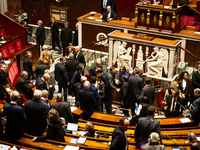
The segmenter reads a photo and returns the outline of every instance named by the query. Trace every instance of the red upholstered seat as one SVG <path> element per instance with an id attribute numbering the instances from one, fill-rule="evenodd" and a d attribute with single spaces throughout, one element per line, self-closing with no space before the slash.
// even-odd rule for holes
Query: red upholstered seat
<path id="1" fill-rule="evenodd" d="M 9 37 L 10 36 L 6 34 L 5 29 L 6 28 L 1 28 L 0 31 L 0 35 L 4 37 L 4 40 L 7 40 Z"/>
<path id="2" fill-rule="evenodd" d="M 11 42 L 7 44 L 7 49 L 9 53 L 9 58 L 14 58 L 15 53 L 15 49 L 14 44 L 15 43 Z"/>
<path id="3" fill-rule="evenodd" d="M 18 39 L 14 40 L 13 43 L 14 41 L 15 50 L 18 51 L 19 51 L 25 47 L 22 45 L 21 38 Z"/>
<path id="4" fill-rule="evenodd" d="M 4 60 L 8 58 L 8 54 L 7 45 L 4 45 L 4 46 L 0 48 L 0 50 L 2 54 L 2 59 L 4 59 Z"/>
<path id="5" fill-rule="evenodd" d="M 21 71 L 20 74 L 17 66 L 17 63 L 14 61 L 10 67 L 8 73 L 9 71 L 9 79 L 11 83 L 14 87 L 16 86 L 16 82 L 18 78 L 21 74 Z"/>

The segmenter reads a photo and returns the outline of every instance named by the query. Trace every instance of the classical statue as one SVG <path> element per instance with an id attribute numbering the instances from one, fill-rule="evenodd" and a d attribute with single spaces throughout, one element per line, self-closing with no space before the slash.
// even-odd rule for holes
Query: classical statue
<path id="1" fill-rule="evenodd" d="M 161 47 L 160 51 L 158 47 L 154 47 L 154 52 L 152 52 L 150 57 L 146 60 L 144 61 L 147 62 L 148 62 L 148 70 L 147 74 L 154 75 L 160 77 L 162 77 L 162 69 L 164 66 L 164 71 L 167 76 L 168 72 L 168 52 L 167 50 L 162 48 Z M 151 57 L 152 57 L 152 59 L 148 59 Z M 155 56 L 153 55 L 156 54 Z"/>
<path id="2" fill-rule="evenodd" d="M 114 46 L 114 57 L 112 62 L 113 66 L 117 60 L 117 67 L 119 68 L 123 65 L 127 67 L 128 70 L 129 68 L 129 71 L 132 71 L 131 64 L 132 60 L 132 56 L 130 56 L 131 49 L 132 49 L 131 47 L 127 48 L 127 51 L 126 49 L 127 43 L 125 42 L 115 41 Z"/>

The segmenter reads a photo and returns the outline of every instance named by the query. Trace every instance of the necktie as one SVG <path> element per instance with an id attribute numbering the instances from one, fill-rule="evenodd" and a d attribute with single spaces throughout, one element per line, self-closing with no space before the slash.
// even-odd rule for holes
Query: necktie
<path id="1" fill-rule="evenodd" d="M 175 100 L 174 98 L 172 108 L 172 117 L 174 113 Z"/>

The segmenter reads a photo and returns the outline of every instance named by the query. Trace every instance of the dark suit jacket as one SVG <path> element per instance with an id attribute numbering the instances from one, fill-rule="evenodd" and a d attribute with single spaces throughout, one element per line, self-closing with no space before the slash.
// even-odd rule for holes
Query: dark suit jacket
<path id="1" fill-rule="evenodd" d="M 193 73 L 192 78 L 192 83 L 193 89 L 198 88 L 200 88 L 200 73 L 197 71 Z"/>
<path id="2" fill-rule="evenodd" d="M 29 78 L 28 76 L 29 79 L 31 75 L 32 77 L 33 75 L 32 70 L 33 72 L 32 67 L 32 62 L 26 57 L 25 59 L 24 57 L 23 65 L 24 71 L 27 71 L 28 73 Z"/>
<path id="3" fill-rule="evenodd" d="M 109 96 L 111 89 L 109 81 L 107 76 L 104 72 L 103 75 L 102 81 L 104 82 L 105 86 L 105 98 L 107 99 Z"/>
<path id="4" fill-rule="evenodd" d="M 35 88 L 42 91 L 43 90 L 48 90 L 46 84 L 41 78 L 37 78 L 35 86 L 37 87 Z"/>
<path id="5" fill-rule="evenodd" d="M 17 103 L 8 103 L 10 104 L 5 104 L 4 107 L 4 115 L 7 116 L 6 121 L 6 129 L 7 135 L 9 142 L 15 141 L 15 142 L 20 138 L 23 136 L 24 129 L 24 125 L 25 119 L 26 117 L 24 112 L 22 108 L 23 107 L 18 106 Z"/>
<path id="6" fill-rule="evenodd" d="M 7 79 L 8 74 L 7 73 L 2 71 L 1 69 L 0 71 L 0 87 L 2 87 L 7 84 L 8 84 Z"/>
<path id="7" fill-rule="evenodd" d="M 158 120 L 151 118 L 153 117 L 148 116 L 146 117 L 139 118 L 138 123 L 135 130 L 135 140 L 137 144 L 138 147 L 148 142 L 149 135 L 153 132 L 155 132 L 159 134 L 160 136 L 160 122 Z"/>
<path id="8" fill-rule="evenodd" d="M 65 133 L 62 126 L 60 121 L 56 122 L 51 122 L 49 123 L 46 136 L 38 136 L 36 141 L 45 141 L 43 140 L 48 139 L 61 142 L 65 142 L 65 138 L 64 137 Z"/>
<path id="9" fill-rule="evenodd" d="M 59 35 L 58 24 L 57 22 L 54 22 L 52 26 L 51 24 L 51 28 L 52 38 L 54 38 L 55 42 L 57 40 L 59 40 L 58 33 Z"/>
<path id="10" fill-rule="evenodd" d="M 61 34 L 62 47 L 64 48 L 70 45 L 68 44 L 71 43 L 72 43 L 72 30 L 68 27 L 64 27 L 63 29 L 62 27 Z"/>
<path id="11" fill-rule="evenodd" d="M 116 19 L 116 15 L 114 11 L 112 9 L 111 12 L 110 18 L 114 19 L 112 20 Z M 103 17 L 106 17 L 107 19 L 108 15 L 108 11 L 106 11 L 103 15 Z"/>
<path id="12" fill-rule="evenodd" d="M 129 104 L 129 100 L 128 87 L 128 82 L 125 82 L 120 89 L 119 94 L 119 100 L 124 102 L 124 105 L 128 105 Z"/>
<path id="13" fill-rule="evenodd" d="M 107 74 L 106 73 L 110 86 L 111 90 L 116 91 L 118 89 L 115 87 L 116 83 L 115 85 L 115 80 L 114 76 L 109 72 L 111 71 L 108 71 Z"/>
<path id="14" fill-rule="evenodd" d="M 73 45 L 76 46 L 78 45 L 78 29 L 76 29 L 75 32 L 74 36 Z"/>
<path id="15" fill-rule="evenodd" d="M 140 96 L 142 88 L 144 87 L 144 84 L 142 78 L 138 75 L 133 75 L 135 76 L 131 76 L 129 79 L 129 89 L 131 92 L 132 94 L 133 92 L 133 96 L 138 97 Z"/>
<path id="16" fill-rule="evenodd" d="M 173 96 L 171 95 L 170 94 L 167 98 L 167 102 L 166 100 L 167 104 L 167 108 L 165 112 L 165 116 L 167 117 L 172 116 L 171 112 L 170 111 L 170 110 L 172 103 L 171 104 Z M 179 105 L 182 104 L 183 104 L 183 99 L 179 97 L 177 97 L 177 101 L 181 104 L 176 103 L 176 106 L 175 111 L 173 115 L 173 116 L 180 116 L 180 112 L 179 111 L 181 106 Z"/>
<path id="17" fill-rule="evenodd" d="M 42 63 L 39 63 L 33 71 L 33 73 L 37 73 L 37 78 L 41 78 L 44 74 L 44 71 L 49 68 L 46 64 Z"/>
<path id="18" fill-rule="evenodd" d="M 96 99 L 95 107 L 95 111 L 97 111 L 99 102 L 99 96 L 98 89 L 92 84 L 90 84 L 90 86 L 89 91 L 93 92 L 94 95 Z"/>
<path id="19" fill-rule="evenodd" d="M 90 68 L 89 77 L 90 79 L 92 76 L 96 76 L 96 67 L 97 69 L 96 65 Z M 103 66 L 99 67 L 102 68 L 102 67 Z"/>
<path id="20" fill-rule="evenodd" d="M 76 56 L 77 54 L 75 52 L 74 59 L 80 61 L 78 62 L 82 63 L 86 65 L 84 56 L 82 52 L 80 50 L 80 54 L 79 52 L 77 59 Z"/>
<path id="21" fill-rule="evenodd" d="M 69 82 L 70 82 L 74 73 L 77 69 L 78 68 L 76 68 L 79 63 L 79 61 L 77 60 L 72 59 L 68 59 L 65 64 L 66 70 L 67 68 Z"/>
<path id="22" fill-rule="evenodd" d="M 37 39 L 37 43 L 41 43 L 45 41 L 46 40 L 45 33 L 45 29 L 43 25 L 40 25 L 37 29 L 36 33 Z"/>
<path id="23" fill-rule="evenodd" d="M 94 111 L 96 100 L 94 95 L 93 92 L 89 91 L 90 90 L 80 89 L 77 96 L 80 101 L 80 105 L 82 110 L 83 110 L 86 115 L 91 116 Z"/>
<path id="24" fill-rule="evenodd" d="M 141 94 L 139 98 L 140 99 L 141 99 L 145 96 L 147 96 L 148 100 L 149 100 L 148 104 L 152 105 L 154 101 L 155 95 L 155 88 L 150 85 L 147 85 L 143 88 L 142 89 Z"/>
<path id="25" fill-rule="evenodd" d="M 48 106 L 42 103 L 41 100 L 29 100 L 31 101 L 26 101 L 25 104 L 24 110 L 27 118 L 26 121 L 26 127 L 27 133 L 33 135 L 37 136 L 42 134 L 46 128 L 48 115 Z"/>
<path id="26" fill-rule="evenodd" d="M 76 70 L 73 75 L 71 81 L 72 86 L 75 87 L 76 87 L 77 83 L 81 83 L 80 79 L 81 77 L 81 76 L 78 70 Z"/>
<path id="27" fill-rule="evenodd" d="M 64 117 L 67 125 L 68 121 L 69 122 L 73 123 L 73 116 L 70 108 L 70 104 L 67 102 L 57 102 L 53 103 L 49 106 L 52 108 L 56 109 L 58 112 L 60 117 Z"/>
<path id="28" fill-rule="evenodd" d="M 24 79 L 20 76 L 17 80 L 16 85 L 16 89 L 18 92 L 23 94 L 26 95 L 28 91 L 28 89 L 30 89 L 34 87 L 34 85 L 29 86 L 25 79 Z"/>
<path id="29" fill-rule="evenodd" d="M 111 147 L 110 145 L 110 150 L 124 150 L 126 146 L 126 142 L 127 143 L 124 131 L 123 131 L 118 125 L 113 132 L 112 136 Z"/>
<path id="30" fill-rule="evenodd" d="M 199 115 L 200 113 L 200 97 L 198 97 L 192 104 L 194 108 L 194 109 L 191 110 L 192 118 L 195 122 L 195 124 L 199 125 L 200 119 Z"/>
<path id="31" fill-rule="evenodd" d="M 107 6 L 111 6 L 112 10 L 114 10 L 114 4 L 113 0 L 107 0 L 107 2 L 106 7 L 107 9 Z M 101 14 L 103 14 L 108 10 L 106 9 L 104 9 L 103 6 L 103 0 L 102 0 L 101 7 Z"/>
<path id="32" fill-rule="evenodd" d="M 69 82 L 68 77 L 68 75 L 66 67 L 61 63 L 57 63 L 55 66 L 55 80 L 60 84 L 68 85 L 66 84 Z"/>

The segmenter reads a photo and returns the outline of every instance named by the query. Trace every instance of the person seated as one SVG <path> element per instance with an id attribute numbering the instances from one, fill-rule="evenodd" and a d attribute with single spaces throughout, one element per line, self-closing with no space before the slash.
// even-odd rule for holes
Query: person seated
<path id="1" fill-rule="evenodd" d="M 94 126 L 92 122 L 87 122 L 85 126 L 85 128 L 87 132 L 84 136 L 93 137 L 94 137 L 95 133 Z"/>
<path id="2" fill-rule="evenodd" d="M 193 143 L 190 148 L 190 150 L 199 150 L 200 148 L 198 143 Z"/>
<path id="3" fill-rule="evenodd" d="M 61 123 L 63 127 L 63 129 L 65 133 L 69 133 L 72 134 L 72 131 L 67 129 L 66 130 L 66 125 L 65 118 L 64 117 L 60 117 Z"/>
<path id="4" fill-rule="evenodd" d="M 196 143 L 197 142 L 196 139 L 196 134 L 195 133 L 191 131 L 191 132 L 188 133 L 188 137 L 189 143 Z"/>
<path id="5" fill-rule="evenodd" d="M 115 20 L 116 19 L 116 15 L 114 11 L 112 9 L 111 11 L 111 6 L 107 6 L 107 11 L 103 14 L 103 18 L 107 18 L 107 20 Z"/>
<path id="6" fill-rule="evenodd" d="M 161 150 L 165 150 L 165 146 L 161 144 L 160 146 L 160 138 L 158 133 L 154 132 L 152 132 L 149 136 L 148 144 L 147 145 L 143 147 L 141 145 L 142 150 L 157 150 L 157 149 Z"/>
<path id="7" fill-rule="evenodd" d="M 38 136 L 33 138 L 32 141 L 32 142 L 39 141 L 43 141 L 47 139 L 53 140 L 61 142 L 65 142 L 64 134 L 65 135 L 60 119 L 59 121 L 59 113 L 54 109 L 50 109 L 49 114 L 49 123 L 46 135 L 44 136 Z"/>
<path id="8" fill-rule="evenodd" d="M 0 41 L 4 41 L 4 38 L 1 34 L 0 37 Z"/>

